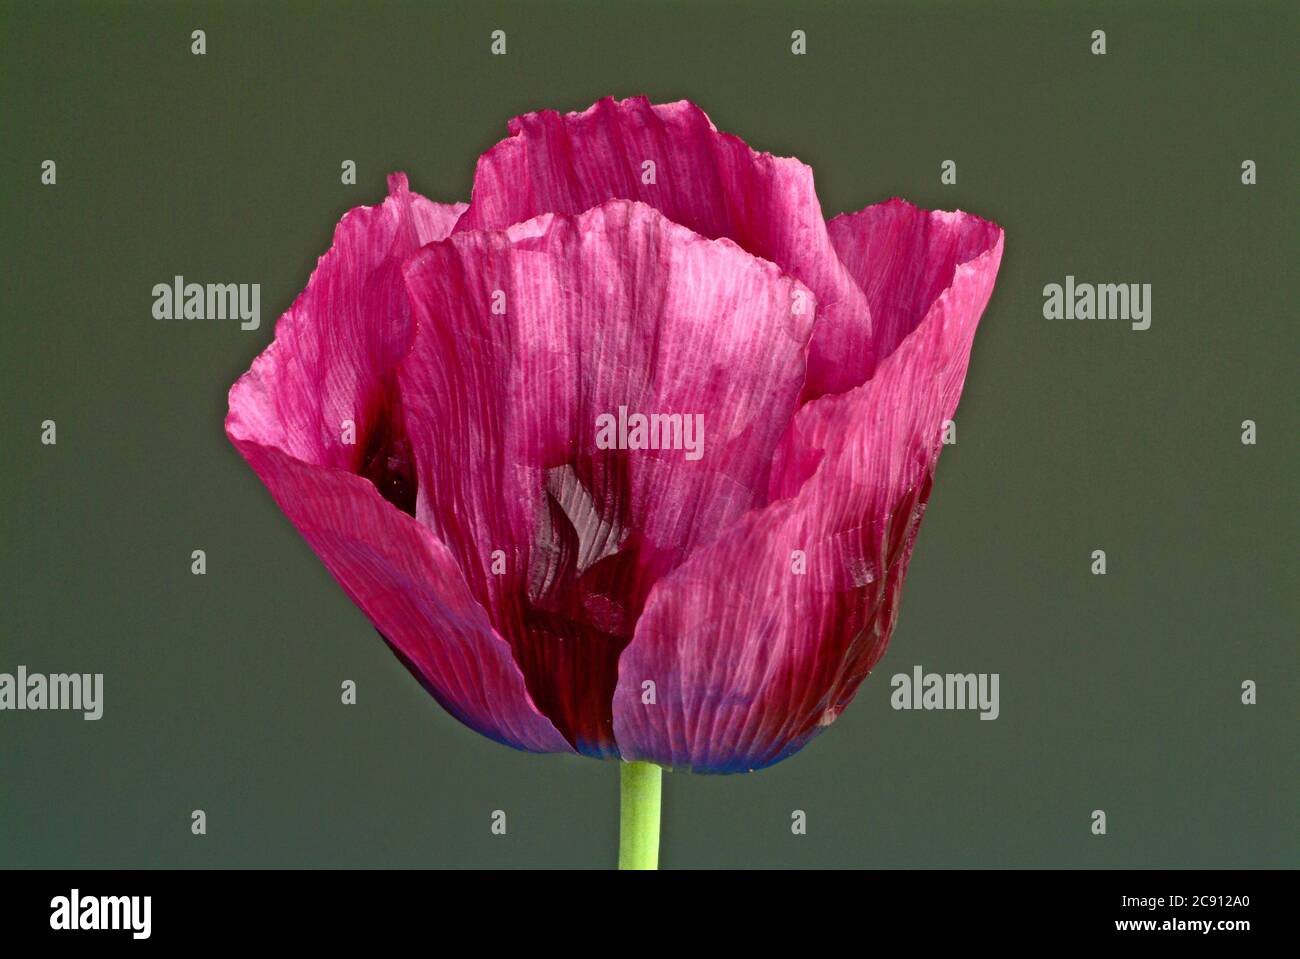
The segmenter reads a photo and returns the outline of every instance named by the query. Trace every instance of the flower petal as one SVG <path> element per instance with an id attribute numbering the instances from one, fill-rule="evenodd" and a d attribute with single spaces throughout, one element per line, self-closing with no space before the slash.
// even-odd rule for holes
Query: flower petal
<path id="1" fill-rule="evenodd" d="M 968 262 L 993 245 L 1001 229 L 989 221 L 960 212 L 928 211 L 896 198 L 850 214 L 837 215 L 828 225 L 829 236 L 840 259 L 869 301 L 872 319 L 873 352 L 879 361 L 888 356 L 917 325 L 940 293 L 951 284 L 957 264 Z"/>
<path id="2" fill-rule="evenodd" d="M 419 333 L 399 375 L 419 477 L 417 515 L 453 552 L 497 630 L 509 640 L 537 705 L 581 752 L 614 756 L 610 707 L 618 659 L 653 582 L 766 498 L 771 460 L 794 411 L 803 381 L 812 316 L 812 296 L 796 281 L 725 240 L 709 242 L 644 205 L 616 199 L 577 216 L 546 215 L 499 232 L 464 231 L 424 248 L 407 269 L 407 283 Z M 660 449 L 601 448 L 601 416 L 623 417 L 681 414 L 682 432 L 670 431 Z M 704 417 L 698 458 L 689 452 L 695 413 Z"/>
<path id="3" fill-rule="evenodd" d="M 237 447 L 273 494 L 281 508 L 348 595 L 432 695 L 454 717 L 485 736 L 519 749 L 538 752 L 572 752 L 552 723 L 536 710 L 506 643 L 493 630 L 485 612 L 470 593 L 452 555 L 426 528 L 385 500 L 367 479 L 341 471 L 307 464 L 275 448 L 232 436 Z"/>
<path id="4" fill-rule="evenodd" d="M 719 132 L 702 109 L 687 101 L 658 105 L 640 97 L 619 101 L 607 97 L 581 113 L 542 111 L 515 118 L 510 124 L 511 135 L 479 158 L 471 203 L 455 230 L 500 229 L 548 212 L 576 214 L 614 198 L 634 199 L 654 207 L 670 219 L 708 238 L 727 237 L 750 253 L 771 261 L 813 290 L 818 302 L 818 319 L 810 347 L 805 398 L 846 390 L 863 382 L 875 364 L 870 349 L 870 308 L 832 247 L 814 185 L 812 169 L 797 160 L 753 151 L 740 138 Z M 646 162 L 654 165 L 651 180 Z"/>
<path id="5" fill-rule="evenodd" d="M 268 488 L 280 506 L 347 593 L 447 710 L 474 729 L 518 748 L 539 751 L 572 751 L 551 723 L 535 710 L 506 643 L 494 633 L 482 608 L 473 599 L 446 548 L 403 509 L 414 509 L 413 475 L 393 368 L 409 348 L 413 333 L 401 275 L 402 261 L 423 242 L 446 235 L 464 207 L 438 205 L 410 193 L 401 174 L 390 178 L 390 197 L 380 206 L 352 210 L 337 227 L 332 248 L 320 261 L 305 291 L 277 324 L 275 341 L 232 388 L 225 431 Z M 345 420 L 354 423 L 356 442 L 347 442 Z"/>
<path id="6" fill-rule="evenodd" d="M 1000 229 L 980 255 L 955 267 L 949 286 L 928 306 L 923 319 L 880 366 L 872 380 L 845 394 L 824 397 L 800 409 L 774 466 L 772 493 L 782 498 L 744 518 L 738 526 L 692 557 L 651 591 L 634 638 L 621 657 L 613 710 L 616 738 L 622 757 L 705 771 L 732 772 L 760 768 L 792 754 L 837 717 L 884 650 L 897 615 L 900 592 L 939 451 L 941 425 L 957 407 L 975 327 L 991 293 L 1003 249 Z M 647 680 L 655 683 L 656 701 L 647 705 L 640 694 Z M 796 575 L 797 550 L 805 554 L 806 573 Z"/>
<path id="7" fill-rule="evenodd" d="M 330 250 L 321 258 L 307 286 L 277 324 L 275 339 L 232 390 L 229 425 L 308 463 L 363 473 L 401 419 L 394 411 L 393 370 L 410 345 L 413 333 L 401 275 L 402 261 L 426 242 L 444 237 L 467 206 L 437 204 L 409 191 L 405 175 L 398 173 L 389 178 L 390 195 L 381 205 L 351 209 L 338 224 Z M 345 422 L 354 424 L 356 443 L 341 441 Z"/>

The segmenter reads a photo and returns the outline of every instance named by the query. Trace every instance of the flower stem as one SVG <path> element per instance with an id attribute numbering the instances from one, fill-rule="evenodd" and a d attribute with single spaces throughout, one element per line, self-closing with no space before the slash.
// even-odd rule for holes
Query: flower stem
<path id="1" fill-rule="evenodd" d="M 659 766 L 644 762 L 622 762 L 620 766 L 621 791 L 620 814 L 619 870 L 655 870 L 658 866 L 662 770 Z"/>

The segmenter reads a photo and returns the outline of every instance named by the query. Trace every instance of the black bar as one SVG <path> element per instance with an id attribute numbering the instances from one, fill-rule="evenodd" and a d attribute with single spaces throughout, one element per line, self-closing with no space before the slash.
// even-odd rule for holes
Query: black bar
<path id="1" fill-rule="evenodd" d="M 863 953 L 901 940 L 927 949 L 937 944 L 1131 943 L 1142 946 L 1231 948 L 1277 938 L 1293 926 L 1293 874 L 1273 871 L 914 871 L 607 874 L 581 871 L 549 876 L 532 872 L 122 871 L 3 872 L 0 924 L 6 946 L 32 941 L 90 946 L 154 943 L 206 947 L 291 943 L 296 947 L 376 944 L 407 936 L 433 949 L 488 951 L 517 936 L 537 947 L 598 935 L 603 924 L 645 937 L 645 948 L 661 949 L 675 936 L 691 934 L 759 942 L 779 931 L 807 949 L 825 948 L 831 936 L 860 940 Z M 119 918 L 117 930 L 55 929 L 70 914 L 74 888 L 84 916 Z M 104 905 L 103 897 L 150 897 L 146 938 L 142 898 L 130 912 L 119 898 Z M 613 949 L 613 940 L 590 940 L 591 948 Z"/>

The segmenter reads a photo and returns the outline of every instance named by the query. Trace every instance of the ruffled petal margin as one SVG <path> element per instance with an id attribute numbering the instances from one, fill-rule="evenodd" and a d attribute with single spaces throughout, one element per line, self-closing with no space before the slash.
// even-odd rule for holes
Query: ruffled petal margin
<path id="1" fill-rule="evenodd" d="M 705 238 L 728 238 L 751 254 L 769 260 L 807 286 L 817 297 L 819 317 L 811 341 L 804 399 L 846 390 L 863 382 L 874 367 L 870 307 L 834 251 L 815 189 L 812 169 L 798 160 L 752 150 L 739 137 L 719 132 L 704 111 L 687 100 L 658 105 L 640 96 L 620 101 L 607 97 L 581 113 L 536 112 L 513 119 L 508 127 L 512 135 L 481 156 L 476 169 L 471 203 L 455 231 L 502 229 L 548 212 L 575 215 L 613 198 L 641 201 Z"/>

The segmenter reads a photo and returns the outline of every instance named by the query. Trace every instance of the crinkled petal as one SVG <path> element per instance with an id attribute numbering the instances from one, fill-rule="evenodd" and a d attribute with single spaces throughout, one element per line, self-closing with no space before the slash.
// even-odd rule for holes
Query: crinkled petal
<path id="1" fill-rule="evenodd" d="M 779 498 L 698 553 L 652 589 L 633 640 L 621 656 L 614 708 L 616 741 L 623 757 L 704 771 L 730 772 L 761 768 L 794 753 L 837 717 L 884 650 L 897 615 L 900 591 L 939 452 L 941 424 L 953 414 L 961 392 L 974 331 L 990 295 L 1002 253 L 1002 231 L 993 228 L 987 248 L 954 268 L 949 286 L 928 303 L 899 303 L 902 314 L 924 316 L 865 384 L 845 394 L 824 397 L 800 409 L 774 464 L 772 493 Z M 655 703 L 647 704 L 640 693 L 647 681 L 655 683 Z M 923 299 L 932 295 L 919 281 L 909 288 Z M 888 285 L 866 274 L 867 289 Z"/>
<path id="2" fill-rule="evenodd" d="M 805 398 L 846 390 L 863 382 L 873 367 L 870 309 L 860 289 L 839 261 L 829 237 L 809 167 L 797 160 L 753 151 L 740 138 L 719 132 L 701 109 L 686 100 L 657 106 L 642 97 L 618 101 L 607 97 L 582 113 L 537 112 L 513 119 L 509 128 L 512 135 L 479 158 L 471 203 L 455 230 L 500 229 L 548 212 L 576 214 L 614 198 L 634 199 L 654 207 L 670 219 L 708 238 L 727 237 L 752 254 L 770 260 L 813 290 L 818 302 L 818 318 L 810 346 Z"/>
<path id="3" fill-rule="evenodd" d="M 278 504 L 345 591 L 438 702 L 464 724 L 490 738 L 519 749 L 537 752 L 572 752 L 552 723 L 535 708 L 507 644 L 493 629 L 482 606 L 473 598 L 450 552 L 426 528 L 382 498 L 370 481 L 349 473 L 307 464 L 271 447 L 235 437 L 235 444 L 276 498 Z"/>
<path id="4" fill-rule="evenodd" d="M 651 584 L 766 499 L 771 461 L 798 402 L 815 302 L 803 285 L 728 241 L 708 241 L 642 204 L 616 199 L 576 216 L 546 215 L 499 232 L 465 231 L 426 247 L 407 269 L 407 283 L 419 333 L 398 374 L 419 476 L 417 515 L 451 550 L 496 629 L 508 639 L 537 705 L 581 752 L 614 755 L 610 705 L 619 659 Z M 670 420 L 659 449 L 601 448 L 601 416 L 617 421 L 621 408 L 630 427 L 633 415 L 681 415 L 679 434 Z M 702 435 L 691 429 L 702 415 Z"/>
<path id="5" fill-rule="evenodd" d="M 414 519 L 414 477 L 394 369 L 409 348 L 413 333 L 401 273 L 402 262 L 424 242 L 445 236 L 465 207 L 438 205 L 408 192 L 405 176 L 390 177 L 390 196 L 381 206 L 354 209 L 339 223 L 331 250 L 322 258 L 305 291 L 277 324 L 275 340 L 231 390 L 226 432 L 287 515 L 355 603 L 449 712 L 476 730 L 518 748 L 539 751 L 572 751 L 551 723 L 534 708 L 508 646 L 493 630 L 482 607 L 474 600 L 447 549 Z"/>
<path id="6" fill-rule="evenodd" d="M 1000 228 L 989 221 L 959 212 L 929 211 L 897 198 L 856 212 L 837 216 L 828 225 L 829 236 L 840 259 L 869 301 L 872 320 L 873 352 L 879 361 L 888 356 L 918 324 L 939 294 L 951 284 L 957 265 L 972 260 L 995 243 Z"/>
<path id="7" fill-rule="evenodd" d="M 231 391 L 230 425 L 305 462 L 363 473 L 401 424 L 394 412 L 393 371 L 409 347 L 413 334 L 401 274 L 402 262 L 423 244 L 446 236 L 467 206 L 437 204 L 409 191 L 404 174 L 392 175 L 389 196 L 381 205 L 351 209 L 338 224 L 330 250 L 322 256 L 305 290 L 277 323 L 275 339 Z M 353 423 L 356 443 L 342 440 L 345 423 Z"/>

